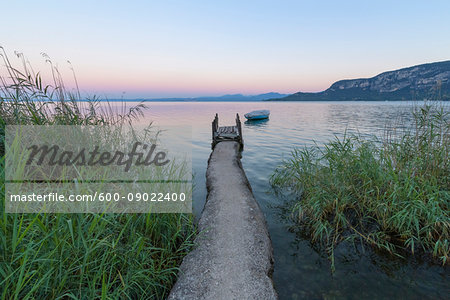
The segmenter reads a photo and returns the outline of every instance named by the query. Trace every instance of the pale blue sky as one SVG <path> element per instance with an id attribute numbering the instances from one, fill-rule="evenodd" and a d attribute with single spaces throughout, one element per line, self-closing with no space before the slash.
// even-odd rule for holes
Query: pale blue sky
<path id="1" fill-rule="evenodd" d="M 272 91 L 291 93 L 298 91 L 317 91 L 325 89 L 334 81 L 345 78 L 370 77 L 384 71 L 423 63 L 450 59 L 450 1 L 319 1 L 78 1 L 16 1 L 3 2 L 0 23 L 0 44 L 10 53 L 16 50 L 24 53 L 37 68 L 44 68 L 40 52 L 46 52 L 63 69 L 67 69 L 66 60 L 70 60 L 74 66 L 83 91 L 117 98 L 124 91 L 127 98 L 149 97 L 217 95 L 231 93 L 257 94 Z"/>

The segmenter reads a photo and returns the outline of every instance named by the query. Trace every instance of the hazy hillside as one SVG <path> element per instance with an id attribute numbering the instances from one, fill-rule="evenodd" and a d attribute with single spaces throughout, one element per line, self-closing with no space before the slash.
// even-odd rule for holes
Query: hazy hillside
<path id="1" fill-rule="evenodd" d="M 267 93 L 256 95 L 252 95 L 232 94 L 220 96 L 203 97 L 181 98 L 168 98 L 146 99 L 140 99 L 138 100 L 155 101 L 185 101 L 190 102 L 195 101 L 193 102 L 200 101 L 219 101 L 223 102 L 230 101 L 260 101 L 269 99 L 285 97 L 288 94 L 282 94 L 274 92 L 269 92 L 271 93 Z"/>
<path id="2" fill-rule="evenodd" d="M 439 62 L 419 65 L 392 71 L 385 72 L 371 78 L 336 81 L 331 87 L 324 91 L 316 93 L 305 93 L 299 92 L 285 97 L 269 100 L 297 101 L 314 100 L 336 101 L 353 100 L 414 100 L 435 99 L 450 100 L 450 61 Z"/>

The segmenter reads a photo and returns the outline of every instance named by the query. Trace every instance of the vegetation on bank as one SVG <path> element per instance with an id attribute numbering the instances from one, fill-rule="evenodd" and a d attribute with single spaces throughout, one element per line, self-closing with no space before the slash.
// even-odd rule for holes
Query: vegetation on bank
<path id="1" fill-rule="evenodd" d="M 47 85 L 39 73 L 35 73 L 21 54 L 16 54 L 24 65 L 19 69 L 15 68 L 3 50 L 1 54 L 5 67 L 0 72 L 0 138 L 2 147 L 0 151 L 1 184 L 0 198 L 0 299 L 50 299 L 61 298 L 84 299 L 160 299 L 166 297 L 175 281 L 179 264 L 191 247 L 195 232 L 191 215 L 182 214 L 5 214 L 4 153 L 5 124 L 97 125 L 120 126 L 141 117 L 145 106 L 141 104 L 128 108 L 124 104 L 117 108 L 103 102 L 101 107 L 97 97 L 81 102 L 78 90 L 67 90 L 57 68 L 50 63 L 52 82 Z"/>
<path id="2" fill-rule="evenodd" d="M 427 103 L 423 106 L 416 108 L 413 113 L 414 120 L 412 128 L 400 131 L 386 130 L 383 138 L 364 138 L 360 136 L 345 136 L 329 142 L 323 147 L 316 147 L 294 150 L 291 158 L 282 164 L 271 177 L 272 186 L 290 190 L 297 196 L 293 210 L 293 215 L 303 231 L 309 235 L 312 242 L 328 253 L 334 270 L 334 250 L 340 242 L 363 242 L 377 249 L 382 249 L 397 256 L 430 254 L 444 264 L 448 264 L 450 256 L 450 164 L 449 160 L 450 142 L 450 117 L 448 109 L 439 105 Z"/>

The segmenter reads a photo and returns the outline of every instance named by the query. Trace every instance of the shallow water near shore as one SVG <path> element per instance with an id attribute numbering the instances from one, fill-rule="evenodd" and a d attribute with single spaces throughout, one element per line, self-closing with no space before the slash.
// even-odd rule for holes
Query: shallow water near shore
<path id="1" fill-rule="evenodd" d="M 235 114 L 239 113 L 242 119 L 245 113 L 258 109 L 269 109 L 271 113 L 269 121 L 243 122 L 244 150 L 242 154 L 242 163 L 253 190 L 256 199 L 265 215 L 274 250 L 275 262 L 273 280 L 280 299 L 347 299 L 392 298 L 415 299 L 444 299 L 450 292 L 450 268 L 432 264 L 428 260 L 419 258 L 403 260 L 376 253 L 370 249 L 358 247 L 357 252 L 353 248 L 337 247 L 336 272 L 332 275 L 327 257 L 316 252 L 300 232 L 292 229 L 293 223 L 285 214 L 290 198 L 275 195 L 269 184 L 269 177 L 284 158 L 288 158 L 293 148 L 323 144 L 335 136 L 342 137 L 345 132 L 380 136 L 386 126 L 405 126 L 411 119 L 411 108 L 421 103 L 401 102 L 191 102 L 148 102 L 149 110 L 145 112 L 145 117 L 142 121 L 153 121 L 154 126 L 183 125 L 192 127 L 192 162 L 194 177 L 193 209 L 196 216 L 200 216 L 206 198 L 205 175 L 208 160 L 211 150 L 211 122 L 215 114 L 219 112 L 219 125 L 234 125 Z"/>

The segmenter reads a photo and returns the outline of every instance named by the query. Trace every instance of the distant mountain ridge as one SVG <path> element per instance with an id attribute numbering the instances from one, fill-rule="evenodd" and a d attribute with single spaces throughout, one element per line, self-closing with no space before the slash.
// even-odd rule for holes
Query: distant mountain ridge
<path id="1" fill-rule="evenodd" d="M 207 101 L 222 101 L 220 102 L 229 101 L 260 101 L 275 98 L 279 98 L 284 97 L 289 95 L 287 94 L 282 94 L 274 92 L 267 93 L 256 95 L 231 94 L 221 96 L 211 97 L 205 96 L 201 97 L 183 98 L 165 98 L 143 99 L 139 100 L 154 101 L 177 101 L 181 102 L 186 101 L 186 102 Z"/>
<path id="2" fill-rule="evenodd" d="M 341 80 L 334 83 L 325 91 L 314 93 L 307 93 L 299 92 L 285 97 L 268 100 L 289 101 L 309 101 L 313 100 L 324 101 L 344 101 L 367 100 L 423 100 L 427 99 L 446 100 L 450 100 L 450 61 L 446 61 L 424 64 L 392 71 L 385 72 L 370 78 L 366 78 L 345 80 Z"/>

